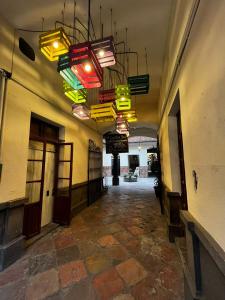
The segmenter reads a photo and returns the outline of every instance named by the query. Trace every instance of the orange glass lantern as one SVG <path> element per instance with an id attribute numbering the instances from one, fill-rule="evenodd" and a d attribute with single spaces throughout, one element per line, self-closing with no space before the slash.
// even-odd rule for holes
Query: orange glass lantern
<path id="1" fill-rule="evenodd" d="M 91 46 L 90 42 L 84 42 L 86 43 L 81 43 L 70 47 L 69 55 L 70 59 L 70 65 L 71 69 L 81 83 L 84 87 L 85 88 L 96 88 L 101 87 L 103 79 L 103 71 L 99 63 L 97 58 L 91 48 Z"/>

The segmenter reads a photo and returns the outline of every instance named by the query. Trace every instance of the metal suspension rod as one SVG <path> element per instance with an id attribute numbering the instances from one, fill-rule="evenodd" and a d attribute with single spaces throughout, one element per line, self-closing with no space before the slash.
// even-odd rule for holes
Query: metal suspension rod
<path id="1" fill-rule="evenodd" d="M 137 63 L 137 76 L 139 73 L 139 57 L 138 52 L 134 51 L 126 51 L 122 52 L 118 52 L 114 53 L 117 55 L 118 54 L 125 54 L 123 55 L 131 54 L 135 54 L 136 55 Z"/>
<path id="2" fill-rule="evenodd" d="M 91 4 L 91 0 L 88 0 L 88 41 L 90 41 L 90 23 L 91 15 L 90 17 Z"/>
<path id="3" fill-rule="evenodd" d="M 55 21 L 55 26 L 56 28 L 56 24 L 60 24 L 64 26 L 69 28 L 74 29 L 80 33 L 84 39 L 85 41 L 86 39 L 86 38 L 81 30 L 77 28 L 75 28 L 72 26 L 64 23 L 60 21 Z"/>

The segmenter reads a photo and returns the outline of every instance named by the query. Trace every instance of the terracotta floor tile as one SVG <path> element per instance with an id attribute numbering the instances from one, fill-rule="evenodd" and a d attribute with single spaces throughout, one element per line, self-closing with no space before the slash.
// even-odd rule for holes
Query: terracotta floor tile
<path id="1" fill-rule="evenodd" d="M 144 233 L 144 229 L 137 226 L 129 226 L 131 227 L 127 227 L 127 228 L 132 235 L 136 236 L 143 235 Z"/>
<path id="2" fill-rule="evenodd" d="M 90 273 L 95 274 L 99 273 L 108 268 L 112 266 L 112 260 L 105 255 L 100 253 L 87 257 L 87 258 L 85 262 L 87 268 Z"/>
<path id="3" fill-rule="evenodd" d="M 120 243 L 111 235 L 108 235 L 104 236 L 98 240 L 98 243 L 103 247 L 109 247 L 114 245 L 118 245 Z"/>
<path id="4" fill-rule="evenodd" d="M 121 294 L 113 298 L 113 300 L 135 300 L 135 298 L 130 294 Z"/>
<path id="5" fill-rule="evenodd" d="M 133 258 L 130 259 L 116 266 L 116 269 L 120 275 L 124 280 L 128 286 L 131 286 L 137 283 L 146 277 L 147 277 L 147 272 L 139 262 Z"/>
<path id="6" fill-rule="evenodd" d="M 81 261 L 75 261 L 63 265 L 59 267 L 59 274 L 60 284 L 62 288 L 66 287 L 74 283 L 78 282 L 87 277 L 87 273 L 83 262 Z"/>
<path id="7" fill-rule="evenodd" d="M 55 247 L 56 249 L 60 249 L 71 246 L 75 244 L 75 240 L 73 236 L 72 232 L 67 232 L 69 233 L 65 232 L 67 233 L 63 232 L 65 233 L 61 233 L 54 239 Z"/>
<path id="8" fill-rule="evenodd" d="M 114 296 L 115 295 L 119 294 L 124 288 L 124 284 L 122 280 L 114 268 L 111 269 L 106 271 L 96 276 L 93 281 L 94 288 L 95 288 L 97 293 L 101 300 L 107 300 Z"/>

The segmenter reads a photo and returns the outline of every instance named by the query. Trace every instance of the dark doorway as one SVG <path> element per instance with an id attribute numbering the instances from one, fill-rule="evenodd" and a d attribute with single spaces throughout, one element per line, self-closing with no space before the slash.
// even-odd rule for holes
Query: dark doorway
<path id="1" fill-rule="evenodd" d="M 187 200 L 186 180 L 185 175 L 185 165 L 184 161 L 183 142 L 182 134 L 181 121 L 181 115 L 179 110 L 176 116 L 177 118 L 177 125 L 178 143 L 179 161 L 180 171 L 181 189 L 182 207 L 182 209 L 186 210 L 188 209 Z"/>
<path id="2" fill-rule="evenodd" d="M 73 145 L 71 143 L 63 144 L 59 143 L 59 127 L 48 123 L 35 117 L 31 117 L 30 133 L 27 168 L 26 193 L 27 202 L 24 209 L 24 215 L 23 234 L 28 238 L 40 233 L 42 227 L 52 222 L 53 221 L 62 224 L 69 224 L 70 218 L 68 211 L 70 207 L 71 197 Z M 67 170 L 68 175 L 61 175 Z M 64 197 L 60 194 L 63 190 Z M 61 220 L 61 215 L 63 215 L 64 220 Z M 67 153 L 68 158 L 60 158 L 66 156 Z M 65 146 L 69 148 L 67 152 Z M 63 206 L 61 203 L 63 197 Z M 68 191 L 66 195 L 64 191 Z"/>
<path id="3" fill-rule="evenodd" d="M 139 168 L 139 155 L 128 155 L 129 168 L 129 172 L 130 171 L 134 172 L 135 171 L 138 166 Z"/>

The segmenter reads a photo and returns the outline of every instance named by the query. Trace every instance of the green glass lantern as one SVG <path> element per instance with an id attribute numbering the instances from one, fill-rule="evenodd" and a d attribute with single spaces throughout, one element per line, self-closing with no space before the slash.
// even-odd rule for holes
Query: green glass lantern
<path id="1" fill-rule="evenodd" d="M 83 89 L 83 85 L 80 82 L 76 76 L 72 71 L 69 64 L 69 58 L 68 54 L 64 54 L 66 55 L 62 55 L 59 57 L 58 66 L 57 70 L 64 79 L 74 90 L 78 90 Z"/>
<path id="2" fill-rule="evenodd" d="M 149 74 L 144 74 L 146 75 L 140 75 L 136 76 L 128 77 L 128 83 L 130 87 L 130 91 L 131 95 L 136 95 L 147 94 L 149 91 Z"/>
<path id="3" fill-rule="evenodd" d="M 131 108 L 130 90 L 130 89 L 129 85 L 117 85 L 115 90 L 116 94 L 116 104 L 117 110 L 121 111 L 124 110 L 130 110 Z"/>
<path id="4" fill-rule="evenodd" d="M 65 80 L 63 83 L 64 94 L 71 100 L 75 103 L 78 104 L 85 103 L 87 99 L 87 91 L 86 89 L 76 90 L 71 87 Z"/>

